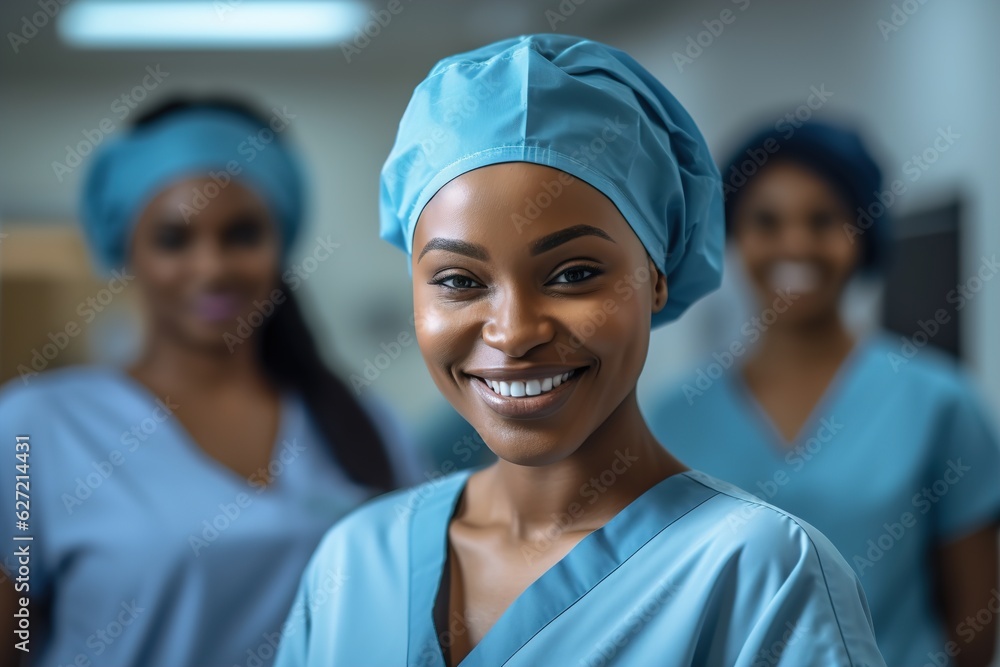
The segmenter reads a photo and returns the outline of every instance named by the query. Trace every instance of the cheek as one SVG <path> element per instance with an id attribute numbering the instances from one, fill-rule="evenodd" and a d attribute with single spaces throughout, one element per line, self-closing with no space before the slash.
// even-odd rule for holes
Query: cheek
<path id="1" fill-rule="evenodd" d="M 607 323 L 601 328 L 605 333 L 601 338 L 602 352 L 605 356 L 618 358 L 625 366 L 617 370 L 624 372 L 628 368 L 637 366 L 640 370 L 644 363 L 648 341 L 649 325 L 653 298 L 650 285 L 643 285 L 632 298 L 617 303 L 617 311 L 608 315 Z"/>
<path id="2" fill-rule="evenodd" d="M 860 259 L 861 247 L 859 243 L 852 241 L 842 234 L 838 234 L 826 244 L 827 255 L 831 262 L 835 264 L 843 272 L 847 273 L 852 270 Z"/>
<path id="3" fill-rule="evenodd" d="M 445 308 L 436 303 L 420 290 L 414 292 L 414 324 L 418 345 L 432 372 L 436 373 L 443 365 L 448 365 L 467 354 L 470 343 L 475 337 L 471 319 L 468 313 L 460 309 Z"/>
<path id="4" fill-rule="evenodd" d="M 736 246 L 741 262 L 749 276 L 757 282 L 763 280 L 768 263 L 772 260 L 775 253 L 775 244 L 771 243 L 767 238 L 760 234 L 745 232 L 736 238 Z"/>
<path id="5" fill-rule="evenodd" d="M 763 234 L 752 231 L 741 231 L 735 238 L 735 243 L 738 250 L 745 263 L 749 264 L 759 260 L 769 253 L 768 247 L 772 245 Z"/>
<path id="6" fill-rule="evenodd" d="M 271 248 L 243 254 L 235 267 L 242 279 L 262 285 L 271 286 L 275 281 L 275 277 L 281 273 L 281 265 L 280 258 L 275 249 Z"/>
<path id="7" fill-rule="evenodd" d="M 653 300 L 653 287 L 648 278 L 649 273 L 643 263 L 640 269 L 613 283 L 590 299 L 567 303 L 560 309 L 560 345 L 557 351 L 564 362 L 590 363 L 596 356 L 602 367 L 602 373 L 611 373 L 625 381 L 634 370 L 636 377 L 644 362 Z"/>
<path id="8" fill-rule="evenodd" d="M 178 256 L 160 255 L 149 253 L 136 253 L 133 259 L 132 269 L 136 275 L 137 283 L 145 293 L 157 295 L 159 299 L 169 298 L 173 294 L 179 294 L 184 288 L 185 271 L 182 259 Z"/>

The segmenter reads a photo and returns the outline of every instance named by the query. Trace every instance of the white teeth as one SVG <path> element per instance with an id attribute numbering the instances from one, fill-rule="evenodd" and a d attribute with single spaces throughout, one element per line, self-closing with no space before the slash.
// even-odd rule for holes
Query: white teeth
<path id="1" fill-rule="evenodd" d="M 497 381 L 484 379 L 485 383 L 496 393 L 502 396 L 518 398 L 528 396 L 537 396 L 548 392 L 559 386 L 576 373 L 572 371 L 542 379 L 535 379 L 520 381 Z"/>
<path id="2" fill-rule="evenodd" d="M 806 293 L 811 292 L 818 288 L 820 280 L 820 271 L 813 263 L 797 261 L 780 261 L 773 266 L 770 273 L 770 280 L 775 289 L 783 289 L 789 292 L 800 293 Z"/>

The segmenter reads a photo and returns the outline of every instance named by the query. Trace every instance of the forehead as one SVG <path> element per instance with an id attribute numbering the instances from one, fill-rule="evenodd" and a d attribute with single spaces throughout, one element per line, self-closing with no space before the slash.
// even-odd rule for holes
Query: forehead
<path id="1" fill-rule="evenodd" d="M 267 212 L 263 199 L 249 187 L 238 181 L 232 179 L 226 182 L 208 177 L 199 176 L 184 179 L 171 183 L 159 191 L 149 202 L 140 214 L 140 222 L 157 219 L 174 218 L 187 221 L 198 219 L 201 224 L 210 224 L 214 222 L 225 222 L 228 217 L 237 212 Z"/>
<path id="2" fill-rule="evenodd" d="M 812 203 L 820 200 L 824 203 L 839 203 L 842 198 L 835 185 L 824 176 L 804 164 L 792 161 L 781 161 L 769 165 L 748 182 L 745 199 L 764 199 L 776 203 Z"/>
<path id="3" fill-rule="evenodd" d="M 612 201 L 594 187 L 555 168 L 524 162 L 510 162 L 482 167 L 458 176 L 439 190 L 423 209 L 414 233 L 414 254 L 418 255 L 423 244 L 435 237 L 478 239 L 484 243 L 530 241 L 568 226 L 586 224 L 618 236 L 633 236 L 631 229 Z"/>

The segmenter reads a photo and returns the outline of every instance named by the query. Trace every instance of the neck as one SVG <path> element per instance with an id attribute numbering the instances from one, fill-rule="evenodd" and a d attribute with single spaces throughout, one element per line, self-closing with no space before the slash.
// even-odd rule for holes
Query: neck
<path id="1" fill-rule="evenodd" d="M 193 389 L 210 392 L 224 387 L 241 386 L 250 387 L 260 385 L 264 380 L 264 373 L 256 346 L 251 344 L 237 345 L 231 353 L 225 346 L 198 346 L 187 343 L 162 331 L 154 331 L 146 341 L 143 352 L 139 358 L 128 370 L 129 374 L 150 386 L 162 391 L 182 392 Z"/>
<path id="2" fill-rule="evenodd" d="M 854 339 L 843 322 L 838 311 L 834 310 L 829 314 L 804 322 L 777 322 L 764 333 L 754 355 L 756 362 L 770 364 L 797 365 L 803 363 L 814 363 L 818 360 L 833 360 L 842 359 L 854 345 Z"/>
<path id="3" fill-rule="evenodd" d="M 634 389 L 618 408 L 572 455 L 554 464 L 534 467 L 499 461 L 485 481 L 485 493 L 489 494 L 490 520 L 509 524 L 513 533 L 522 538 L 539 530 L 550 529 L 554 522 L 564 530 L 595 530 L 647 490 L 667 477 L 688 469 L 675 459 L 656 441 L 640 413 Z"/>

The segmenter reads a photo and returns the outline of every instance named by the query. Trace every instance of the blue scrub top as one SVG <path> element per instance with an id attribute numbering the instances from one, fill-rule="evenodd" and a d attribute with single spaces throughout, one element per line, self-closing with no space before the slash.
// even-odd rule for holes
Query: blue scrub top
<path id="1" fill-rule="evenodd" d="M 737 366 L 724 371 L 710 362 L 648 404 L 645 411 L 656 438 L 685 463 L 723 479 L 811 523 L 830 539 L 857 573 L 866 591 L 880 648 L 889 665 L 948 665 L 946 628 L 934 600 L 933 549 L 1000 520 L 1000 453 L 996 433 L 969 384 L 941 354 L 926 348 L 914 356 L 904 356 L 900 339 L 878 334 L 859 341 L 797 438 L 786 444 L 747 388 Z"/>
<path id="2" fill-rule="evenodd" d="M 531 585 L 511 605 L 462 663 L 462 667 L 537 667 L 541 665 L 696 667 L 722 665 L 729 667 L 883 667 L 860 584 L 850 568 L 818 530 L 704 473 L 692 471 L 664 479 L 583 540 Z M 471 471 L 465 471 L 372 501 L 339 522 L 325 538 L 307 568 L 283 632 L 276 667 L 380 666 L 445 667 L 441 645 L 466 629 L 461 616 L 453 613 L 438 637 L 433 613 L 447 558 L 448 527 Z M 580 503 L 586 507 L 589 496 L 582 493 Z"/>
<path id="3" fill-rule="evenodd" d="M 344 476 L 311 421 L 299 396 L 283 396 L 279 431 L 270 468 L 273 483 L 265 489 L 260 476 L 245 479 L 206 455 L 171 414 L 170 398 L 160 401 L 119 369 L 88 367 L 44 373 L 26 386 L 12 381 L 0 394 L 0 435 L 4 442 L 0 492 L 7 571 L 12 566 L 10 533 L 32 534 L 30 572 L 32 612 L 47 611 L 32 621 L 32 665 L 179 667 L 183 666 L 256 667 L 272 664 L 282 625 L 307 559 L 332 523 L 372 494 Z M 30 435 L 30 526 L 27 532 L 14 531 L 15 461 L 14 436 Z"/>

